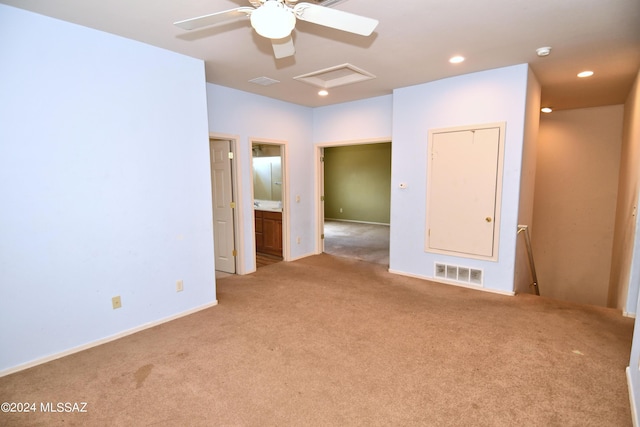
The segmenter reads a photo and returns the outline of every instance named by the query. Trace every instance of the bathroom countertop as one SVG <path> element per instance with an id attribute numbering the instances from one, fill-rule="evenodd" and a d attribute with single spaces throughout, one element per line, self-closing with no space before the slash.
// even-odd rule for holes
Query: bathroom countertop
<path id="1" fill-rule="evenodd" d="M 254 210 L 266 211 L 275 212 L 282 212 L 282 202 L 278 201 L 264 200 L 254 200 Z"/>

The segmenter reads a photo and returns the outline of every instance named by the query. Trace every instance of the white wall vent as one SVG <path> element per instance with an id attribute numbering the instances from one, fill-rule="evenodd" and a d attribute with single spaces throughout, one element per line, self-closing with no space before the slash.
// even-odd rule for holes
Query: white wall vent
<path id="1" fill-rule="evenodd" d="M 260 77 L 259 77 L 249 80 L 249 82 L 257 84 L 263 86 L 268 86 L 273 84 L 280 83 L 280 81 L 264 76 Z"/>
<path id="2" fill-rule="evenodd" d="M 435 263 L 435 272 L 434 277 L 436 278 L 463 283 L 475 285 L 483 285 L 483 270 L 461 266 L 439 263 Z"/>

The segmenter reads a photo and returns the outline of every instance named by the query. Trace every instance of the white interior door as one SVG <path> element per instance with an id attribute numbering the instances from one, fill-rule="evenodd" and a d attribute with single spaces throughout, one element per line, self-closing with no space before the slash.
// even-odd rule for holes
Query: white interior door
<path id="1" fill-rule="evenodd" d="M 212 140 L 210 142 L 210 149 L 212 173 L 212 189 L 214 232 L 215 266 L 216 270 L 231 273 L 236 273 L 235 259 L 234 218 L 232 204 L 233 200 L 230 151 L 230 140 Z"/>
<path id="2" fill-rule="evenodd" d="M 432 251 L 492 258 L 497 254 L 498 209 L 500 173 L 501 169 L 501 127 L 494 127 L 434 132 L 430 134 L 427 227 L 427 250 Z"/>

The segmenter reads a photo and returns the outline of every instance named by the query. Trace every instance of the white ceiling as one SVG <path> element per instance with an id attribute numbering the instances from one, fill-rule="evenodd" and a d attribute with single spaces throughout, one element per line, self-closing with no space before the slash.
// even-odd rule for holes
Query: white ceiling
<path id="1" fill-rule="evenodd" d="M 213 83 L 302 105 L 314 107 L 390 94 L 393 89 L 483 70 L 524 63 L 529 63 L 542 85 L 542 103 L 558 109 L 579 108 L 624 103 L 640 67 L 640 0 L 482 0 L 344 0 L 331 7 L 380 20 L 372 36 L 365 37 L 326 28 L 299 20 L 293 34 L 296 56 L 275 60 L 269 40 L 257 35 L 246 19 L 218 26 L 187 32 L 174 26 L 172 22 L 242 6 L 250 6 L 248 0 L 0 0 L 6 4 L 111 33 L 205 60 L 207 81 Z M 346 63 L 376 75 L 374 79 L 331 89 L 328 97 L 317 96 L 317 87 L 298 81 L 293 77 Z M 268 77 L 281 82 L 265 87 L 248 82 L 256 77 Z M 541 58 L 536 55 L 536 48 L 552 46 L 551 55 Z M 465 62 L 454 66 L 447 60 L 455 54 L 466 56 Z M 593 70 L 596 75 L 587 79 L 578 79 L 575 74 L 586 69 Z"/>

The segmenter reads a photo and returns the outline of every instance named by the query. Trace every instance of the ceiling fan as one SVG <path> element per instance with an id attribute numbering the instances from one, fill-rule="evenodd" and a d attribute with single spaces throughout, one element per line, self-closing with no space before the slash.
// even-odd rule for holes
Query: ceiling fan
<path id="1" fill-rule="evenodd" d="M 297 19 L 335 29 L 365 36 L 369 36 L 378 24 L 377 20 L 326 7 L 304 2 L 297 4 L 297 0 L 248 0 L 252 7 L 240 7 L 173 23 L 178 27 L 187 30 L 191 30 L 223 23 L 236 19 L 249 17 L 252 26 L 260 36 L 271 39 L 275 57 L 282 58 L 294 55 L 295 50 L 291 34 Z"/>

